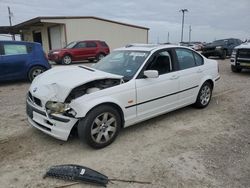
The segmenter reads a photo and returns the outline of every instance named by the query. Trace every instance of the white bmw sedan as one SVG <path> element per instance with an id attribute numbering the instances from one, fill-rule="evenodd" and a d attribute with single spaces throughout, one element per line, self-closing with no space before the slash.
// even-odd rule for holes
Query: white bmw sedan
<path id="1" fill-rule="evenodd" d="M 62 140 L 67 140 L 73 128 L 77 128 L 79 138 L 94 148 L 102 148 L 112 143 L 115 139 L 121 129 L 137 123 L 191 104 L 199 108 L 204 108 L 209 104 L 216 81 L 220 78 L 218 71 L 218 65 L 216 61 L 208 59 L 189 48 L 169 45 L 152 45 L 134 44 L 115 50 L 92 67 L 80 66 L 55 67 L 36 77 L 32 83 L 27 96 L 27 107 L 26 109 L 29 123 L 38 129 L 52 136 Z"/>

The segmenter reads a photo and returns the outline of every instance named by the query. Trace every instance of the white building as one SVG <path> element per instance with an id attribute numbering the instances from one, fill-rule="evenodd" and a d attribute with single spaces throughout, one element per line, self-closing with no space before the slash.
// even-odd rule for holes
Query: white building
<path id="1" fill-rule="evenodd" d="M 17 34 L 21 34 L 21 39 L 25 41 L 40 42 L 46 52 L 52 49 L 56 49 L 64 47 L 68 43 L 73 41 L 90 40 L 102 40 L 106 42 L 109 46 L 111 50 L 118 47 L 124 46 L 130 43 L 148 43 L 148 34 L 149 28 L 128 24 L 105 19 L 94 17 L 38 17 L 33 19 L 32 19 L 10 27 L 6 26 L 0 27 L 0 33 L 6 34 L 7 33 Z"/>

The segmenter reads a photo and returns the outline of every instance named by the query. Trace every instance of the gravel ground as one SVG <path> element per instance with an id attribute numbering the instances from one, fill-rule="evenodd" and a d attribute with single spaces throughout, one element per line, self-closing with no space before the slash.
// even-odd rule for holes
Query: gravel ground
<path id="1" fill-rule="evenodd" d="M 151 182 L 151 185 L 132 183 L 115 182 L 109 184 L 108 187 L 153 187 L 157 188 L 162 187 L 188 187 L 192 188 L 209 187 L 250 187 L 250 78 L 250 71 L 245 71 L 239 74 L 230 71 L 229 59 L 223 61 L 219 60 L 221 78 L 213 93 L 212 101 L 206 109 L 199 110 L 189 107 L 181 109 L 124 129 L 113 144 L 101 150 L 94 150 L 86 145 L 82 144 L 76 136 L 71 137 L 67 142 L 57 140 L 35 129 L 28 126 L 25 111 L 25 96 L 30 84 L 26 82 L 10 83 L 0 86 L 0 183 L 1 187 L 59 187 L 71 183 L 65 181 L 48 178 L 43 180 L 43 175 L 50 166 L 60 164 L 77 164 L 87 166 L 105 174 L 111 178 L 125 179 Z M 82 184 L 69 186 L 73 188 L 82 187 L 95 187 L 94 185 Z"/>

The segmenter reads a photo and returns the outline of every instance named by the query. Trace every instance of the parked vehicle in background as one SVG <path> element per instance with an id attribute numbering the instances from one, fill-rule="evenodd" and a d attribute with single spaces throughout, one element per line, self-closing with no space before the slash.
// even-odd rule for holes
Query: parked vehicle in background
<path id="1" fill-rule="evenodd" d="M 202 48 L 202 54 L 206 57 L 214 56 L 218 56 L 222 59 L 225 59 L 226 57 L 231 55 L 234 48 L 235 47 L 241 44 L 243 42 L 239 39 L 229 38 L 230 39 L 225 39 L 213 41 L 213 42 L 206 45 Z"/>
<path id="2" fill-rule="evenodd" d="M 31 81 L 37 76 L 43 72 L 51 68 L 51 66 L 48 61 L 44 52 L 41 45 L 38 43 L 18 41 L 0 41 L 0 81 L 4 81 L 22 79 L 27 79 Z"/>
<path id="3" fill-rule="evenodd" d="M 235 47 L 232 53 L 231 60 L 231 70 L 234 72 L 241 72 L 242 69 L 250 69 L 250 41 L 244 43 L 239 46 Z"/>
<path id="4" fill-rule="evenodd" d="M 181 46 L 185 46 L 193 49 L 197 51 L 201 51 L 203 47 L 203 43 L 201 42 L 181 42 L 180 44 Z"/>
<path id="5" fill-rule="evenodd" d="M 209 104 L 216 81 L 220 78 L 218 70 L 218 65 L 217 61 L 208 59 L 191 49 L 174 45 L 162 45 L 132 44 L 123 48 L 117 49 L 94 65 L 92 68 L 83 66 L 59 67 L 54 68 L 35 79 L 29 89 L 27 99 L 27 110 L 28 120 L 31 125 L 48 134 L 62 140 L 67 140 L 72 128 L 75 127 L 81 140 L 85 141 L 91 146 L 95 148 L 102 148 L 112 143 L 121 129 L 145 120 L 188 105 L 193 104 L 199 108 L 204 108 Z"/>
<path id="6" fill-rule="evenodd" d="M 67 65 L 70 64 L 75 61 L 79 61 L 88 60 L 92 61 L 96 60 L 98 61 L 110 53 L 110 50 L 106 42 L 97 40 L 88 40 L 84 41 L 75 41 L 70 43 L 65 47 L 61 49 L 53 50 L 48 53 L 48 56 L 49 60 L 56 62 L 58 64 L 63 64 Z"/>

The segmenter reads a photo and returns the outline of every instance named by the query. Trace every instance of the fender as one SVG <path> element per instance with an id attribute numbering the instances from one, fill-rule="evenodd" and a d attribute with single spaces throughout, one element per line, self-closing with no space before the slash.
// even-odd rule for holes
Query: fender
<path id="1" fill-rule="evenodd" d="M 124 115 L 125 111 L 124 105 L 121 104 L 117 99 L 107 96 L 99 98 L 92 100 L 85 100 L 82 102 L 84 100 L 79 99 L 80 100 L 82 100 L 79 102 L 78 99 L 75 100 L 70 104 L 70 107 L 75 110 L 77 114 L 76 117 L 77 118 L 81 118 L 85 117 L 88 112 L 95 107 L 101 104 L 108 103 L 112 103 L 120 107 Z"/>
<path id="2" fill-rule="evenodd" d="M 213 83 L 214 86 L 214 81 L 212 77 L 213 76 L 207 75 L 205 75 L 201 80 L 200 84 L 199 85 L 199 91 L 200 89 L 203 84 L 204 83 L 208 80 L 211 80 Z"/>

